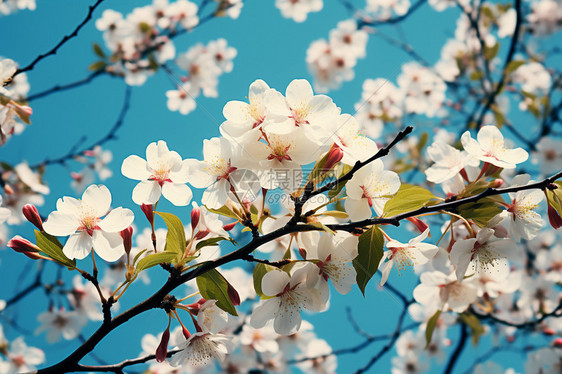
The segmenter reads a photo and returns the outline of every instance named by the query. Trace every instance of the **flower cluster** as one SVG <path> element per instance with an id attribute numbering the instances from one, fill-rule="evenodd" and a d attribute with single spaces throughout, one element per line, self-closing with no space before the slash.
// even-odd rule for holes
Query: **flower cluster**
<path id="1" fill-rule="evenodd" d="M 25 129 L 25 125 L 30 123 L 29 117 L 31 116 L 32 110 L 29 106 L 22 104 L 30 88 L 27 79 L 27 75 L 24 73 L 19 74 L 14 77 L 18 67 L 17 63 L 10 59 L 0 57 L 0 146 L 4 144 L 9 137 L 15 134 L 19 134 Z"/>

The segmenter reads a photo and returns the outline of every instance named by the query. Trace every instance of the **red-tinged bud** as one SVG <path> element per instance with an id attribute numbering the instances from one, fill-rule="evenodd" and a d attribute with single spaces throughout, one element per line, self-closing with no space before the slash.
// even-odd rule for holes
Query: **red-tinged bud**
<path id="1" fill-rule="evenodd" d="M 154 223 L 154 218 L 153 205 L 151 204 L 142 204 L 141 207 L 141 209 L 145 215 L 151 225 L 155 224 Z"/>
<path id="2" fill-rule="evenodd" d="M 83 177 L 83 175 L 79 173 L 73 172 L 71 172 L 71 176 L 75 181 L 80 182 Z"/>
<path id="3" fill-rule="evenodd" d="M 340 162 L 344 155 L 343 151 L 342 150 L 339 146 L 335 145 L 333 145 L 329 152 L 325 163 L 322 170 L 326 171 L 331 170 L 336 164 Z"/>
<path id="4" fill-rule="evenodd" d="M 132 246 L 132 240 L 133 228 L 134 227 L 130 226 L 120 232 L 120 234 L 123 239 L 123 240 L 125 251 L 128 255 L 130 253 Z"/>
<path id="5" fill-rule="evenodd" d="M 562 338 L 557 338 L 552 342 L 552 346 L 559 348 L 562 348 Z"/>
<path id="6" fill-rule="evenodd" d="M 234 222 L 223 226 L 223 229 L 226 231 L 231 231 L 236 225 L 237 223 L 238 225 L 238 221 L 236 221 Z"/>
<path id="7" fill-rule="evenodd" d="M 513 343 L 515 341 L 515 337 L 516 336 L 510 335 L 506 337 L 506 339 L 509 343 Z"/>
<path id="8" fill-rule="evenodd" d="M 557 229 L 562 226 L 562 219 L 561 217 L 555 209 L 549 204 L 548 205 L 548 215 L 549 221 L 551 225 L 554 229 Z"/>
<path id="9" fill-rule="evenodd" d="M 199 222 L 201 214 L 200 209 L 199 207 L 194 207 L 191 212 L 191 224 L 192 230 L 195 230 Z"/>
<path id="10" fill-rule="evenodd" d="M 95 152 L 92 150 L 87 150 L 83 152 L 84 156 L 92 157 L 96 156 Z"/>
<path id="11" fill-rule="evenodd" d="M 167 350 L 170 334 L 169 329 L 169 325 L 168 327 L 164 332 L 162 336 L 161 341 L 157 349 L 155 354 L 157 362 L 163 362 L 166 358 L 167 354 Z"/>
<path id="12" fill-rule="evenodd" d="M 307 253 L 305 249 L 300 247 L 299 248 L 299 253 L 301 257 L 302 257 L 305 261 L 307 257 Z"/>
<path id="13" fill-rule="evenodd" d="M 550 336 L 555 335 L 556 333 L 553 329 L 546 327 L 548 328 L 543 329 L 542 333 L 545 335 Z"/>
<path id="14" fill-rule="evenodd" d="M 465 168 L 461 169 L 459 173 L 460 173 L 461 177 L 467 182 L 469 182 L 468 174 L 467 173 L 465 169 L 463 169 Z"/>
<path id="15" fill-rule="evenodd" d="M 14 191 L 10 185 L 6 184 L 4 187 L 4 191 L 6 194 L 10 194 L 10 195 L 14 193 Z"/>
<path id="16" fill-rule="evenodd" d="M 419 231 L 421 233 L 425 232 L 429 227 L 428 225 L 416 217 L 408 217 L 410 218 L 405 218 L 414 225 Z M 431 237 L 431 235 L 429 232 L 428 236 Z"/>
<path id="17" fill-rule="evenodd" d="M 485 171 L 485 176 L 490 176 L 496 174 L 499 170 L 503 169 L 499 167 L 494 165 L 488 164 L 489 166 Z"/>
<path id="18" fill-rule="evenodd" d="M 198 240 L 202 239 L 208 235 L 209 233 L 209 231 L 207 230 L 203 231 L 199 231 L 195 236 L 195 239 Z"/>
<path id="19" fill-rule="evenodd" d="M 501 187 L 504 183 L 505 182 L 501 179 L 495 179 L 494 181 L 490 183 L 489 187 L 493 188 L 497 188 Z"/>
<path id="20" fill-rule="evenodd" d="M 39 252 L 39 248 L 37 246 L 26 239 L 18 235 L 17 235 L 8 242 L 7 245 L 9 247 L 15 251 L 19 253 L 29 253 L 27 252 L 37 253 Z"/>
<path id="21" fill-rule="evenodd" d="M 35 226 L 41 231 L 43 231 L 42 220 L 36 207 L 32 204 L 26 204 L 22 209 L 22 211 L 27 220 L 33 224 Z"/>
<path id="22" fill-rule="evenodd" d="M 236 306 L 240 305 L 240 297 L 236 289 L 229 283 L 228 282 L 228 286 L 227 290 L 229 298 L 231 302 L 234 306 Z"/>

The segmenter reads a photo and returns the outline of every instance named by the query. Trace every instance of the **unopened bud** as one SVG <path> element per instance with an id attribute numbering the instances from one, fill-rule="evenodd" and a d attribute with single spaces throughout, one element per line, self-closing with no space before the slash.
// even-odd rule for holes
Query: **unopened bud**
<path id="1" fill-rule="evenodd" d="M 551 336 L 556 334 L 556 333 L 552 328 L 548 328 L 548 327 L 544 329 L 543 329 L 542 333 L 545 335 Z"/>
<path id="2" fill-rule="evenodd" d="M 142 204 L 141 207 L 141 209 L 145 215 L 151 225 L 155 224 L 154 223 L 154 219 L 153 206 L 152 204 Z"/>
<path id="3" fill-rule="evenodd" d="M 199 207 L 194 206 L 191 212 L 191 224 L 192 230 L 195 230 L 199 222 L 201 214 L 200 209 Z"/>
<path id="4" fill-rule="evenodd" d="M 425 223 L 416 217 L 410 217 L 406 219 L 413 224 L 418 229 L 420 233 L 424 233 L 425 231 L 429 229 L 429 226 Z M 431 237 L 430 231 L 428 234 L 429 237 Z"/>
<path id="5" fill-rule="evenodd" d="M 166 358 L 167 354 L 167 350 L 170 334 L 169 329 L 169 325 L 168 327 L 164 332 L 162 336 L 161 341 L 156 350 L 156 351 L 155 355 L 157 362 L 163 362 Z"/>
<path id="6" fill-rule="evenodd" d="M 130 253 L 132 246 L 132 240 L 133 228 L 134 227 L 130 226 L 120 232 L 120 234 L 123 239 L 124 248 L 127 255 Z"/>
<path id="7" fill-rule="evenodd" d="M 557 338 L 552 342 L 552 346 L 559 348 L 562 348 L 562 338 Z"/>
<path id="8" fill-rule="evenodd" d="M 307 253 L 305 249 L 300 247 L 299 248 L 299 253 L 304 260 L 306 260 L 307 256 Z"/>
<path id="9" fill-rule="evenodd" d="M 489 187 L 494 188 L 498 188 L 502 186 L 504 182 L 502 179 L 496 179 L 490 183 Z"/>
<path id="10" fill-rule="evenodd" d="M 8 242 L 7 245 L 9 247 L 15 251 L 21 253 L 31 252 L 35 252 L 35 253 L 39 252 L 39 248 L 28 240 L 18 235 L 17 235 Z"/>
<path id="11" fill-rule="evenodd" d="M 549 204 L 548 205 L 548 215 L 549 221 L 551 225 L 554 229 L 557 229 L 562 226 L 562 219 L 561 217 L 555 209 Z"/>
<path id="12" fill-rule="evenodd" d="M 326 171 L 331 170 L 336 164 L 340 162 L 344 155 L 343 151 L 342 150 L 339 146 L 335 145 L 333 145 L 329 152 L 325 163 L 322 170 Z"/>
<path id="13" fill-rule="evenodd" d="M 202 239 L 208 235 L 209 233 L 209 231 L 207 230 L 203 231 L 199 231 L 195 236 L 195 239 L 198 240 Z"/>
<path id="14" fill-rule="evenodd" d="M 240 305 L 240 297 L 236 289 L 229 283 L 228 282 L 228 286 L 227 290 L 229 298 L 231 302 L 234 306 L 236 306 Z"/>
<path id="15" fill-rule="evenodd" d="M 43 229 L 42 223 L 43 223 L 41 218 L 36 207 L 32 204 L 26 204 L 22 209 L 22 211 L 26 219 L 35 226 L 41 231 L 45 231 Z"/>
<path id="16" fill-rule="evenodd" d="M 231 231 L 236 225 L 237 223 L 238 225 L 238 221 L 235 221 L 235 222 L 228 224 L 224 225 L 223 228 L 226 231 Z"/>
<path id="17" fill-rule="evenodd" d="M 182 332 L 186 340 L 190 338 L 191 337 L 191 333 L 184 327 L 186 326 L 182 326 Z"/>
<path id="18" fill-rule="evenodd" d="M 5 193 L 10 195 L 14 193 L 14 191 L 12 187 L 10 185 L 6 184 L 4 187 L 4 191 Z"/>

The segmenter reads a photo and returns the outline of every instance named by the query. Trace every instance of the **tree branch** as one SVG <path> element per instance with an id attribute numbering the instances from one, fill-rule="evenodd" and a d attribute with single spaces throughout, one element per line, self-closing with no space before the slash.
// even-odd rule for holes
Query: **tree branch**
<path id="1" fill-rule="evenodd" d="M 47 52 L 38 56 L 28 65 L 18 70 L 13 74 L 12 79 L 19 74 L 28 71 L 32 70 L 38 62 L 51 55 L 55 55 L 60 47 L 61 47 L 67 42 L 78 35 L 78 33 L 89 21 L 92 17 L 94 10 L 105 0 L 97 0 L 95 4 L 89 7 L 88 13 L 84 20 L 77 26 L 71 34 L 65 35 L 62 39 L 57 45 Z"/>
<path id="2" fill-rule="evenodd" d="M 453 353 L 450 357 L 446 368 L 443 374 L 451 374 L 457 361 L 465 346 L 468 335 L 467 327 L 465 323 L 460 323 L 461 330 L 459 340 L 456 348 Z"/>

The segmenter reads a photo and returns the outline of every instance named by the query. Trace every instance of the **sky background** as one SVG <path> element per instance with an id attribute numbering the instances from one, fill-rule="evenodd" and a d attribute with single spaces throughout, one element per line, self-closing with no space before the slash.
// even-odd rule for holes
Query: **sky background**
<path id="1" fill-rule="evenodd" d="M 139 217 L 142 213 L 130 198 L 135 182 L 124 177 L 119 172 L 122 160 L 130 154 L 143 156 L 148 143 L 163 139 L 184 158 L 202 158 L 202 140 L 219 135 L 223 105 L 230 100 L 245 100 L 249 86 L 255 79 L 262 79 L 282 93 L 291 81 L 298 78 L 312 79 L 305 62 L 306 50 L 312 41 L 327 37 L 339 21 L 350 18 L 350 14 L 338 1 L 326 0 L 322 12 L 310 14 L 308 20 L 302 24 L 283 18 L 272 0 L 247 0 L 239 19 L 219 18 L 175 39 L 176 51 L 181 54 L 197 42 L 205 43 L 223 36 L 238 52 L 232 72 L 219 76 L 219 98 L 197 98 L 197 110 L 186 116 L 167 110 L 165 92 L 176 87 L 162 70 L 140 87 L 133 87 L 131 107 L 115 140 L 108 142 L 105 147 L 113 152 L 113 177 L 104 182 L 112 192 L 114 206 L 129 207 Z M 0 151 L 0 159 L 14 164 L 26 159 L 31 165 L 63 155 L 83 136 L 87 136 L 86 145 L 103 137 L 119 115 L 126 87 L 121 79 L 104 76 L 88 85 L 32 101 L 33 123 L 22 135 L 13 137 Z M 93 1 L 59 0 L 37 0 L 37 11 L 23 11 L 0 19 L 1 54 L 25 66 L 38 55 L 50 49 L 83 19 Z M 305 318 L 312 322 L 319 337 L 325 339 L 336 349 L 354 346 L 363 340 L 352 329 L 345 312 L 346 307 L 352 307 L 355 318 L 365 331 L 374 335 L 389 333 L 394 330 L 395 320 L 402 306 L 389 292 L 376 288 L 378 276 L 367 287 L 367 300 L 355 288 L 347 297 L 332 292 L 330 312 Z M 97 59 L 92 50 L 92 43 L 103 45 L 102 35 L 92 21 L 80 31 L 80 35 L 63 46 L 57 54 L 42 61 L 28 75 L 32 95 L 58 84 L 73 82 L 88 75 L 87 67 Z M 329 94 L 344 113 L 353 113 L 353 105 L 360 100 L 362 83 L 367 78 L 386 78 L 395 83 L 401 65 L 409 60 L 409 56 L 371 34 L 367 49 L 367 57 L 359 60 L 355 70 L 356 78 Z M 431 64 L 437 61 L 444 41 L 454 33 L 458 11 L 453 9 L 438 13 L 425 5 L 397 29 L 391 25 L 380 29 L 390 35 L 403 35 Z M 140 354 L 140 339 L 144 333 L 160 333 L 167 323 L 161 310 L 151 310 L 116 330 L 96 348 L 95 353 L 110 364 Z M 9 251 L 0 251 L 0 299 L 6 299 L 32 281 L 34 263 Z M 45 216 L 54 209 L 56 200 L 63 196 L 77 196 L 70 186 L 70 171 L 78 172 L 82 166 L 72 162 L 66 167 L 56 165 L 48 167 L 45 179 L 52 190 L 40 212 Z M 47 308 L 46 298 L 36 290 L 33 295 L 10 310 L 6 317 L 15 318 L 25 330 L 33 331 L 37 328 L 36 313 Z M 63 341 L 49 346 L 44 335 L 36 336 L 26 336 L 27 344 L 45 349 L 48 363 L 52 364 L 69 354 L 77 345 L 76 341 Z M 364 365 L 383 344 L 374 344 L 358 354 L 338 357 L 339 373 L 351 372 Z M 138 302 L 166 278 L 161 269 L 153 269 L 151 286 L 135 285 L 122 301 L 121 310 Z M 94 12 L 94 20 L 100 17 L 104 9 L 114 9 L 128 14 L 134 7 L 150 3 L 146 1 L 107 0 Z M 408 268 L 400 277 L 396 271 L 390 275 L 390 281 L 410 294 L 417 279 Z M 490 345 L 485 343 L 475 349 L 469 348 L 464 353 L 458 369 L 467 367 L 475 357 L 487 351 Z M 187 223 L 190 209 L 174 209 L 166 201 L 158 208 L 171 210 Z M 520 364 L 520 356 L 508 353 L 494 358 L 498 363 Z M 385 356 L 371 372 L 389 372 L 392 353 Z M 11 234 L 32 237 L 31 224 L 12 229 Z M 7 327 L 2 320 L 8 338 L 12 340 L 23 332 Z M 448 335 L 454 342 L 459 330 L 455 326 Z M 96 323 L 90 323 L 84 331 L 85 336 L 95 329 Z M 55 267 L 48 263 L 48 274 L 54 279 Z M 66 273 L 64 279 L 70 279 L 75 274 Z M 194 189 L 196 202 L 201 195 Z M 96 363 L 91 358 L 82 363 Z M 361 7 L 364 2 L 352 0 Z M 226 245 L 223 252 L 233 247 Z"/>

